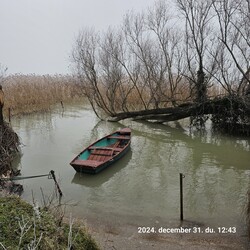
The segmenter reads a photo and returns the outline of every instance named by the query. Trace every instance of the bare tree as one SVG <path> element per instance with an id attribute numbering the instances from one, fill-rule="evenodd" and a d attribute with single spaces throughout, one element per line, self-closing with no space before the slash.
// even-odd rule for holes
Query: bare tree
<path id="1" fill-rule="evenodd" d="M 111 116 L 112 112 L 106 104 L 103 94 L 101 92 L 101 88 L 99 80 L 98 67 L 98 48 L 100 36 L 93 30 L 88 30 L 88 29 L 80 32 L 76 41 L 76 44 L 73 50 L 72 56 L 74 61 L 76 65 L 77 70 L 79 79 L 81 82 L 83 87 L 84 93 L 88 98 L 93 109 L 98 117 L 100 117 L 98 113 L 96 108 L 98 107 L 102 109 Z"/>
<path id="2" fill-rule="evenodd" d="M 100 69 L 101 81 L 105 90 L 107 101 L 107 105 L 112 113 L 116 113 L 116 109 L 119 109 L 121 105 L 120 100 L 121 100 L 120 95 L 124 93 L 120 92 L 123 78 L 123 73 L 122 66 L 116 58 L 122 53 L 121 48 L 119 45 L 120 41 L 119 35 L 115 37 L 115 33 L 111 29 L 106 33 L 105 32 L 104 37 L 100 43 L 100 50 L 99 54 L 100 54 L 99 64 Z"/>
<path id="3" fill-rule="evenodd" d="M 182 45 L 182 37 L 180 32 L 174 30 L 173 28 L 176 24 L 176 21 L 173 15 L 171 14 L 173 11 L 170 6 L 166 1 L 160 1 L 155 4 L 154 8 L 149 9 L 147 17 L 147 23 L 148 27 L 153 33 L 156 37 L 156 44 L 158 44 L 157 50 L 159 54 L 158 73 L 154 74 L 157 84 L 160 88 L 160 92 L 163 98 L 171 102 L 175 106 L 177 101 L 178 89 L 178 84 L 182 81 L 184 72 L 185 72 L 184 57 Z M 167 89 L 170 91 L 163 91 Z"/>
<path id="4" fill-rule="evenodd" d="M 166 103 L 172 103 L 172 105 L 176 105 L 178 92 L 177 85 L 181 82 L 184 68 L 183 65 L 183 58 L 181 46 L 181 36 L 172 29 L 173 23 L 172 17 L 165 1 L 160 1 L 151 9 L 149 9 L 147 13 L 136 14 L 132 12 L 128 13 L 124 21 L 124 31 L 127 44 L 130 52 L 138 63 L 140 69 L 139 76 L 138 89 L 145 93 L 145 89 L 148 93 L 147 98 L 143 99 L 145 109 L 154 108 L 159 108 L 168 104 Z"/>
<path id="5" fill-rule="evenodd" d="M 249 0 L 240 1 L 226 0 L 176 0 L 175 14 L 166 1 L 161 0 L 146 12 L 138 13 L 128 12 L 119 30 L 110 28 L 107 32 L 100 34 L 87 29 L 80 32 L 73 52 L 73 59 L 85 94 L 88 98 L 94 110 L 99 117 L 104 113 L 116 120 L 131 118 L 138 119 L 157 120 L 162 122 L 196 116 L 198 120 L 208 114 L 216 115 L 219 121 L 225 122 L 242 121 L 247 122 L 250 111 L 249 106 L 242 97 L 242 93 L 248 93 L 250 62 L 249 40 L 250 36 L 249 23 Z M 225 97 L 221 97 L 218 92 L 212 95 L 218 99 L 212 99 L 208 92 L 211 86 L 223 88 Z M 185 98 L 183 94 L 182 88 L 185 88 Z M 239 97 L 232 99 L 233 95 Z M 221 119 L 222 116 L 230 118 Z M 237 110 L 243 110 L 240 114 Z M 189 85 L 191 90 L 187 90 Z"/>
<path id="6" fill-rule="evenodd" d="M 207 77 L 204 68 L 206 63 L 208 63 L 206 53 L 209 46 L 209 40 L 211 29 L 210 21 L 212 17 L 211 16 L 211 9 L 213 1 L 211 0 L 202 0 L 198 1 L 192 0 L 176 0 L 178 9 L 180 10 L 183 15 L 185 19 L 186 59 L 189 71 L 189 75 L 185 76 L 189 79 L 191 85 L 194 89 L 195 100 L 199 103 L 207 100 L 208 76 Z"/>
<path id="7" fill-rule="evenodd" d="M 7 67 L 4 67 L 1 63 L 0 65 L 0 125 L 3 125 L 4 121 L 3 117 L 3 113 L 4 99 L 4 93 L 2 89 L 2 85 L 4 82 L 5 76 L 7 69 Z"/>
<path id="8" fill-rule="evenodd" d="M 135 55 L 130 51 L 126 43 L 125 35 L 123 31 L 111 30 L 110 28 L 104 35 L 101 43 L 100 44 L 100 56 L 101 58 L 100 63 L 103 70 L 103 77 L 105 81 L 105 87 L 108 100 L 111 105 L 114 112 L 118 110 L 128 111 L 131 105 L 128 105 L 128 99 L 133 90 L 135 90 L 139 98 L 138 99 L 139 103 L 143 104 L 143 108 L 147 108 L 142 95 L 142 91 L 139 86 L 139 74 L 140 66 L 137 60 Z"/>
<path id="9" fill-rule="evenodd" d="M 7 67 L 0 63 L 0 85 L 3 85 L 4 81 L 5 81 L 6 73 L 8 69 Z"/>
<path id="10" fill-rule="evenodd" d="M 136 14 L 131 12 L 125 16 L 123 24 L 123 28 L 127 46 L 128 48 L 128 53 L 132 56 L 136 63 L 137 67 L 139 69 L 138 74 L 138 78 L 135 87 L 143 103 L 144 109 L 148 109 L 150 104 L 154 98 L 154 93 L 152 87 L 152 80 L 149 63 L 150 60 L 154 60 L 152 56 L 153 55 L 152 50 L 153 49 L 152 45 L 152 41 L 146 28 L 145 23 L 145 14 L 143 13 Z M 149 98 L 145 98 L 142 94 L 149 94 Z"/>
<path id="11" fill-rule="evenodd" d="M 237 0 L 231 0 L 217 1 L 213 0 L 213 8 L 215 12 L 219 28 L 218 35 L 218 43 L 220 43 L 221 53 L 220 60 L 218 61 L 218 65 L 220 69 L 220 74 L 219 76 L 227 87 L 230 93 L 236 94 L 240 94 L 246 87 L 250 83 L 249 74 L 248 74 L 250 67 L 249 63 L 250 59 L 250 29 L 249 25 L 250 21 L 250 4 L 249 0 L 243 0 L 245 1 Z"/>
<path id="12" fill-rule="evenodd" d="M 2 85 L 0 85 L 0 125 L 3 125 L 4 121 L 3 117 L 3 113 L 4 99 L 4 93 L 2 89 Z"/>

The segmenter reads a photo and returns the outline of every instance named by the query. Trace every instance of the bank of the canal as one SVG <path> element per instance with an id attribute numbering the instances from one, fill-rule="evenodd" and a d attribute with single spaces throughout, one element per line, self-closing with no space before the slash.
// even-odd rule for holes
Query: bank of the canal
<path id="1" fill-rule="evenodd" d="M 58 203 L 56 198 L 51 196 L 48 201 L 44 196 L 44 205 L 38 206 L 34 199 L 32 206 L 30 201 L 25 201 L 19 197 L 23 190 L 23 186 L 17 183 L 11 179 L 20 173 L 20 169 L 15 165 L 15 161 L 19 161 L 20 157 L 20 141 L 18 136 L 10 124 L 2 120 L 0 126 L 0 249 L 75 249 L 98 250 L 99 247 L 83 223 L 77 222 L 73 219 L 69 221 L 64 215 L 64 208 L 65 204 Z"/>
<path id="2" fill-rule="evenodd" d="M 75 106 L 66 106 L 62 114 L 59 109 L 49 114 L 34 114 L 12 119 L 12 125 L 21 138 L 24 145 L 22 149 L 22 156 L 16 160 L 16 166 L 21 169 L 22 176 L 44 174 L 53 169 L 59 178 L 60 185 L 64 194 L 64 201 L 77 204 L 73 208 L 68 208 L 68 212 L 92 225 L 93 229 L 100 241 L 103 235 L 108 234 L 113 237 L 124 237 L 128 236 L 139 242 L 141 238 L 152 240 L 173 237 L 178 241 L 178 237 L 185 238 L 192 237 L 185 235 L 161 235 L 138 233 L 138 227 L 163 227 L 170 228 L 179 226 L 179 173 L 185 173 L 184 186 L 184 219 L 188 221 L 187 227 L 205 229 L 209 227 L 217 231 L 222 227 L 235 228 L 237 233 L 228 232 L 226 236 L 238 237 L 245 242 L 246 238 L 245 208 L 249 181 L 250 143 L 249 138 L 237 137 L 230 137 L 212 133 L 209 129 L 204 135 L 194 131 L 190 131 L 187 124 L 180 128 L 169 126 L 127 121 L 120 123 L 99 122 L 90 107 Z M 122 160 L 103 172 L 95 176 L 77 174 L 69 164 L 73 157 L 93 141 L 124 126 L 131 126 L 133 134 L 131 150 Z M 54 189 L 54 183 L 50 180 L 42 178 L 20 181 L 24 188 L 23 198 L 31 202 L 33 193 L 37 201 L 42 201 L 41 188 L 48 197 Z M 199 234 L 198 238 L 207 237 L 211 238 L 211 235 Z M 102 227 L 97 225 L 104 225 L 104 230 L 97 231 Z M 221 233 L 215 237 L 226 237 Z"/>
<path id="3" fill-rule="evenodd" d="M 53 214 L 50 209 L 45 208 L 40 208 L 32 206 L 17 196 L 0 196 L 0 248 L 3 249 L 67 249 L 74 249 L 97 250 L 99 248 L 84 226 L 74 223 L 62 223 L 60 216 Z M 60 208 L 57 208 L 57 213 L 60 213 Z"/>
<path id="4" fill-rule="evenodd" d="M 12 162 L 16 155 L 18 154 L 19 150 L 19 139 L 18 135 L 14 132 L 11 126 L 7 123 L 3 121 L 0 124 L 0 192 L 3 190 L 8 193 L 21 193 L 23 189 L 22 190 L 22 186 L 11 181 L 5 181 L 5 179 L 7 179 L 11 178 L 17 174 L 19 174 L 17 172 L 13 170 L 12 166 Z"/>

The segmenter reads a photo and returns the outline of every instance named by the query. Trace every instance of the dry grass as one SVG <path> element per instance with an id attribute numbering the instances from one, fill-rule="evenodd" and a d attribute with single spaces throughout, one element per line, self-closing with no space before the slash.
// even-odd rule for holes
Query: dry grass
<path id="1" fill-rule="evenodd" d="M 100 81 L 98 85 L 99 91 L 106 106 L 111 109 L 112 103 L 107 95 L 111 95 L 110 91 L 112 90 L 115 91 L 113 106 L 114 110 L 117 112 L 127 111 L 125 109 L 130 111 L 141 110 L 145 110 L 145 105 L 147 109 L 152 109 L 156 108 L 156 102 L 159 108 L 164 108 L 172 106 L 174 102 L 177 104 L 181 104 L 190 101 L 191 99 L 189 86 L 184 83 L 179 83 L 172 95 L 169 84 L 165 84 L 165 85 L 158 89 L 158 91 L 152 90 L 147 86 L 142 82 L 138 83 L 137 88 L 129 80 L 125 80 L 121 83 L 117 84 L 116 88 L 113 88 L 104 84 Z M 89 96 L 91 100 L 94 97 L 86 92 L 86 96 Z M 88 92 L 88 89 L 85 88 L 85 91 Z M 97 102 L 101 103 L 99 98 Z"/>
<path id="2" fill-rule="evenodd" d="M 28 75 L 13 75 L 6 78 L 3 84 L 3 90 L 5 94 L 5 98 L 4 113 L 7 114 L 9 107 L 12 114 L 17 114 L 30 113 L 36 111 L 46 111 L 50 109 L 52 105 L 62 102 L 72 102 L 72 100 L 76 100 L 83 99 L 82 88 L 74 78 L 70 76 L 64 76 L 58 75 L 54 76 L 44 75 L 46 76 Z"/>
<path id="3" fill-rule="evenodd" d="M 7 196 L 5 197 L 0 197 L 0 216 L 1 226 L 0 243 L 1 249 L 39 249 L 48 250 L 73 249 L 94 250 L 98 250 L 99 248 L 96 243 L 83 225 L 73 224 L 73 222 L 69 224 L 64 223 L 60 224 L 56 215 L 46 208 L 33 206 L 25 202 L 18 197 L 14 196 Z"/>
<path id="4" fill-rule="evenodd" d="M 173 106 L 173 104 L 177 105 L 193 101 L 194 97 L 192 95 L 190 87 L 188 83 L 183 81 L 178 84 L 174 92 L 171 95 L 171 92 L 169 84 L 166 84 L 159 89 L 158 93 L 151 93 L 149 87 L 142 84 L 138 84 L 137 90 L 130 81 L 125 81 L 124 83 L 117 85 L 120 86 L 115 89 L 115 94 L 113 106 L 115 111 L 118 112 L 125 111 L 124 108 L 126 108 L 130 111 L 142 110 L 145 109 L 144 104 L 145 104 L 147 109 L 153 109 L 157 107 L 156 102 L 159 108 L 165 108 Z M 226 94 L 225 90 L 217 85 L 213 85 L 208 88 L 208 98 L 212 98 L 220 96 L 225 96 Z M 107 107 L 111 108 L 111 102 L 107 96 L 108 88 L 99 82 L 98 87 L 104 101 Z M 126 95 L 126 100 L 124 99 Z M 92 98 L 92 95 L 89 97 Z"/>
<path id="5" fill-rule="evenodd" d="M 3 84 L 3 90 L 5 94 L 5 99 L 4 112 L 7 117 L 9 108 L 11 109 L 11 115 L 30 113 L 37 111 L 48 111 L 54 105 L 61 102 L 66 103 L 80 100 L 85 101 L 83 85 L 74 77 L 67 75 L 66 76 L 60 75 L 51 76 L 49 75 L 40 76 L 36 75 L 13 75 L 6 77 Z M 147 108 L 155 108 L 155 101 L 153 100 L 148 87 L 143 87 L 143 83 L 138 85 L 138 89 L 132 87 L 132 83 L 125 81 L 115 92 L 115 97 L 114 108 L 116 112 L 119 112 L 126 108 L 130 111 L 144 109 L 144 105 L 138 93 L 139 89 L 140 94 Z M 177 104 L 185 103 L 192 100 L 192 96 L 190 94 L 190 89 L 188 84 L 184 82 L 180 82 L 174 93 L 174 98 Z M 167 107 L 172 106 L 173 97 L 167 83 L 166 86 L 161 88 L 160 92 L 155 95 L 159 107 Z M 111 104 L 107 97 L 107 88 L 101 82 L 98 87 L 108 108 Z M 224 95 L 223 90 L 218 86 L 209 87 L 209 96 L 218 96 L 218 93 Z M 123 102 L 126 95 L 127 95 L 125 103 Z M 88 89 L 84 88 L 87 93 Z"/>

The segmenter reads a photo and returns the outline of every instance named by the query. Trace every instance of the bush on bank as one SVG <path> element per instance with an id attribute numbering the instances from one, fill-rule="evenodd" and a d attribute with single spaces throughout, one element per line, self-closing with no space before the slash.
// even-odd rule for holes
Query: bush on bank
<path id="1" fill-rule="evenodd" d="M 99 249 L 95 242 L 88 233 L 84 227 L 76 225 L 71 226 L 68 224 L 59 225 L 57 218 L 52 215 L 48 210 L 44 209 L 35 210 L 30 204 L 25 202 L 18 197 L 14 196 L 10 196 L 6 197 L 0 197 L 0 246 L 9 249 L 42 249 L 46 250 L 53 249 L 79 249 L 94 250 Z"/>

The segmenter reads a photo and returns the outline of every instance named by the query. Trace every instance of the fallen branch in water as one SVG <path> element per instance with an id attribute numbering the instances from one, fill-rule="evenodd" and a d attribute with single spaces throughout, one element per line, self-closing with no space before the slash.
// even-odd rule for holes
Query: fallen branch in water
<path id="1" fill-rule="evenodd" d="M 250 116 L 250 103 L 246 103 L 243 99 L 231 99 L 226 97 L 218 99 L 210 100 L 203 103 L 190 103 L 182 104 L 176 107 L 163 108 L 135 111 L 118 113 L 109 118 L 108 121 L 119 121 L 125 119 L 132 118 L 136 120 L 161 120 L 166 122 L 173 121 L 193 116 L 202 115 L 213 114 L 217 114 L 221 112 L 222 108 L 236 110 L 240 106 L 244 107 L 247 116 Z"/>
<path id="2" fill-rule="evenodd" d="M 232 96 L 228 97 L 218 98 L 212 100 L 208 100 L 202 103 L 188 103 L 182 104 L 176 107 L 161 108 L 155 109 L 144 110 L 127 112 L 117 113 L 108 119 L 108 121 L 116 122 L 122 120 L 130 118 L 134 120 L 140 120 L 155 121 L 159 123 L 174 121 L 190 117 L 193 123 L 201 121 L 201 125 L 206 121 L 206 117 L 210 116 L 213 122 L 214 127 L 229 133 L 232 134 L 236 133 L 241 134 L 248 136 L 250 135 L 250 97 L 245 97 Z"/>

